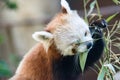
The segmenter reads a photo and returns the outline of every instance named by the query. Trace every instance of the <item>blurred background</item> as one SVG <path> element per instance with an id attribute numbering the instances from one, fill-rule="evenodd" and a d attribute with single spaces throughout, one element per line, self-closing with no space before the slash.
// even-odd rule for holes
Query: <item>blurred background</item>
<path id="1" fill-rule="evenodd" d="M 36 44 L 36 42 L 32 39 L 31 35 L 36 31 L 39 31 L 44 29 L 46 25 L 52 18 L 55 15 L 60 11 L 60 0 L 0 0 L 0 80 L 6 80 L 13 75 L 19 63 L 19 62 L 22 58 L 29 50 L 32 46 Z M 98 0 L 98 1 L 100 8 L 101 13 L 103 18 L 107 18 L 109 16 L 118 12 L 118 14 L 109 24 L 109 25 L 113 25 L 114 24 L 116 20 L 120 20 L 120 13 L 119 15 L 120 10 L 120 6 L 115 4 L 112 0 Z M 70 3 L 70 7 L 79 11 L 80 17 L 81 15 L 84 19 L 84 9 L 83 0 L 66 0 Z M 94 71 L 90 70 L 88 70 L 85 74 L 85 80 L 96 80 L 97 76 L 97 75 Z M 115 48 L 114 50 L 118 53 L 120 52 Z M 87 0 L 90 2 L 88 3 L 92 2 L 92 0 Z M 94 13 L 96 13 L 96 9 L 95 8 Z M 88 6 L 87 6 L 88 8 L 90 7 Z"/>

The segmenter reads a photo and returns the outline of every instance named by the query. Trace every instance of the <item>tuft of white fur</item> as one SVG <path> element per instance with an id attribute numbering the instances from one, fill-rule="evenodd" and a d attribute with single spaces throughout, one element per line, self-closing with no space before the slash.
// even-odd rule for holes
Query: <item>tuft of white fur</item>
<path id="1" fill-rule="evenodd" d="M 43 42 L 45 40 L 52 39 L 53 37 L 54 36 L 50 33 L 45 31 L 39 31 L 41 32 L 36 32 L 33 34 L 32 35 L 33 39 L 37 40 L 35 41 L 39 41 Z"/>
<path id="2" fill-rule="evenodd" d="M 67 1 L 65 0 L 61 0 L 61 6 L 65 8 L 69 14 L 71 14 L 71 10 L 69 5 Z"/>
<path id="3" fill-rule="evenodd" d="M 33 34 L 32 35 L 33 39 L 35 39 L 35 40 L 40 42 L 43 43 L 44 47 L 47 53 L 49 47 L 51 43 L 49 42 L 52 40 L 53 36 L 51 33 L 44 31 L 39 31 L 41 32 L 36 32 Z"/>

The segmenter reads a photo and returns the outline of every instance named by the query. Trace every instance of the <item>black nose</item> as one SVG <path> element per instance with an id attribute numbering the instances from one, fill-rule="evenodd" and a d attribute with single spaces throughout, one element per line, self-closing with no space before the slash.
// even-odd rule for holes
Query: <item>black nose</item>
<path id="1" fill-rule="evenodd" d="M 93 44 L 90 42 L 87 44 L 87 49 L 90 49 L 91 48 Z"/>

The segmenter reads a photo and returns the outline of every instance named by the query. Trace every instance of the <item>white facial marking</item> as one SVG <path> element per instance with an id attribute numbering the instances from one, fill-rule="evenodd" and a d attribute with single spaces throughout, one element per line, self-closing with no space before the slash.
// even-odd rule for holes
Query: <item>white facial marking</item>
<path id="1" fill-rule="evenodd" d="M 77 49 L 79 53 L 85 52 L 87 48 L 87 46 L 82 44 L 77 48 L 79 49 Z"/>
<path id="2" fill-rule="evenodd" d="M 67 21 L 67 23 L 63 25 L 56 30 L 54 34 L 54 39 L 58 49 L 62 51 L 62 55 L 74 55 L 72 51 L 72 49 L 75 47 L 70 44 L 76 44 L 77 40 L 78 41 L 81 43 L 90 42 L 92 43 L 92 38 L 90 33 L 89 28 L 88 26 L 82 18 L 80 18 L 78 14 L 76 13 L 78 12 L 72 11 L 72 13 L 68 15 L 67 14 L 65 18 Z M 79 49 L 80 52 L 83 52 L 87 50 L 87 45 L 85 44 L 81 44 L 77 47 L 79 47 L 77 50 Z M 87 31 L 87 35 L 86 33 Z"/>

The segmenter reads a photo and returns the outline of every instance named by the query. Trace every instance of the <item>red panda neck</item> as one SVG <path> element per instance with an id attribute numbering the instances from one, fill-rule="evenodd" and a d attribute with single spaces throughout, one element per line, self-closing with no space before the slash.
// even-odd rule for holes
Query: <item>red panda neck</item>
<path id="1" fill-rule="evenodd" d="M 78 78 L 80 73 L 79 66 L 77 61 L 77 57 L 75 56 L 62 56 L 60 52 L 56 47 L 55 44 L 52 44 L 49 48 L 48 50 L 49 54 L 48 52 L 49 61 L 53 77 L 53 80 L 77 80 L 77 78 Z"/>
<path id="2" fill-rule="evenodd" d="M 56 47 L 54 43 L 52 43 L 48 50 L 49 53 L 48 54 L 49 60 L 51 60 L 51 62 L 55 60 L 59 60 L 62 56 L 60 53 L 60 52 Z"/>

